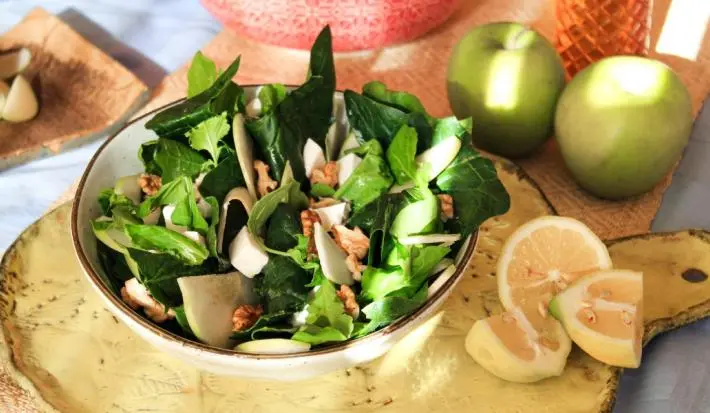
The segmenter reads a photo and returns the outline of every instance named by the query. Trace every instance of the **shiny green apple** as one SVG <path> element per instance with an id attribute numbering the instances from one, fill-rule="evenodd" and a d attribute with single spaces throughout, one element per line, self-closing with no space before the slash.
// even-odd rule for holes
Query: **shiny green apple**
<path id="1" fill-rule="evenodd" d="M 676 74 L 666 65 L 653 59 L 631 56 L 616 56 L 600 60 L 577 74 L 566 87 L 559 100 L 555 120 L 556 137 L 565 163 L 580 186 L 601 198 L 616 199 L 642 194 L 653 188 L 677 163 L 689 139 L 693 123 L 692 104 L 688 90 Z"/>
<path id="2" fill-rule="evenodd" d="M 447 84 L 449 102 L 454 113 L 458 118 L 473 117 L 473 138 L 476 145 L 491 152 L 510 157 L 527 156 L 553 135 L 553 123 L 556 104 L 565 83 L 564 71 L 561 60 L 555 49 L 545 38 L 535 31 L 517 23 L 502 22 L 485 24 L 471 29 L 455 46 L 449 62 Z"/>

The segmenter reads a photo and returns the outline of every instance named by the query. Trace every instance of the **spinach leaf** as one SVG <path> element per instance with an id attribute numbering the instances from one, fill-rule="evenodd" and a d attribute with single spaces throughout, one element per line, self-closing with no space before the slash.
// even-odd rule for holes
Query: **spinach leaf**
<path id="1" fill-rule="evenodd" d="M 325 147 L 325 137 L 330 126 L 333 106 L 333 96 L 335 89 L 335 75 L 332 50 L 331 30 L 326 26 L 316 39 L 311 50 L 308 80 L 303 85 L 289 93 L 274 110 L 257 119 L 250 119 L 245 122 L 246 129 L 254 139 L 263 160 L 270 166 L 274 179 L 280 182 L 287 161 L 290 163 L 296 181 L 305 181 L 305 171 L 303 159 L 303 148 L 308 138 L 314 139 L 321 147 Z"/>
<path id="2" fill-rule="evenodd" d="M 301 192 L 299 183 L 296 181 L 291 181 L 263 197 L 255 203 L 249 216 L 247 226 L 252 235 L 259 237 L 263 234 L 263 230 L 267 221 L 278 207 L 281 203 L 289 204 L 295 209 L 299 211 L 308 207 L 308 199 L 305 194 Z"/>
<path id="3" fill-rule="evenodd" d="M 158 140 L 155 140 L 143 143 L 139 148 L 138 156 L 144 166 L 146 173 L 161 176 L 162 172 L 160 168 L 155 160 L 155 154 L 157 150 L 158 146 Z"/>
<path id="4" fill-rule="evenodd" d="M 326 197 L 332 197 L 335 193 L 335 189 L 327 185 L 320 183 L 316 183 L 311 186 L 310 194 L 315 197 L 323 198 Z"/>
<path id="5" fill-rule="evenodd" d="M 268 220 L 266 234 L 264 242 L 267 247 L 274 250 L 286 251 L 298 245 L 298 241 L 297 236 L 302 233 L 299 210 L 288 204 L 278 204 L 276 209 Z"/>
<path id="6" fill-rule="evenodd" d="M 270 254 L 268 262 L 262 271 L 263 275 L 259 277 L 255 278 L 255 292 L 261 297 L 261 302 L 265 304 L 265 310 L 267 314 L 283 312 L 293 312 L 301 310 L 306 302 L 309 290 L 307 286 L 311 278 L 307 271 L 306 271 L 288 257 L 272 254 Z"/>
<path id="7" fill-rule="evenodd" d="M 403 316 L 410 314 L 422 305 L 427 299 L 428 289 L 428 285 L 423 285 L 412 297 L 396 296 L 390 296 L 374 301 L 363 308 L 362 311 L 370 322 L 358 331 L 358 336 L 362 337 L 382 327 L 390 324 L 394 321 Z"/>
<path id="8" fill-rule="evenodd" d="M 229 123 L 227 121 L 227 113 L 223 112 L 219 115 L 206 119 L 188 132 L 186 134 L 192 147 L 198 150 L 206 150 L 210 155 L 215 165 L 219 157 L 219 143 L 225 135 L 226 136 L 230 129 Z"/>
<path id="9" fill-rule="evenodd" d="M 193 179 L 201 172 L 205 159 L 201 154 L 188 146 L 177 141 L 168 139 L 160 138 L 157 143 L 157 147 L 154 153 L 154 160 L 162 174 L 161 176 L 163 184 L 167 183 L 180 176 L 187 176 Z"/>
<path id="10" fill-rule="evenodd" d="M 391 224 L 398 213 L 407 203 L 404 192 L 383 195 L 354 213 L 349 219 L 348 224 L 352 227 L 358 226 L 370 235 L 370 247 L 368 255 L 368 265 L 373 266 L 379 265 L 383 256 L 385 256 L 385 238 L 389 231 Z"/>
<path id="11" fill-rule="evenodd" d="M 233 340 L 244 341 L 277 337 L 282 337 L 286 338 L 291 336 L 297 329 L 288 323 L 292 313 L 283 311 L 280 312 L 262 315 L 250 328 L 242 331 L 234 332 L 231 337 Z"/>
<path id="12" fill-rule="evenodd" d="M 216 260 L 207 259 L 200 265 L 190 265 L 170 254 L 145 251 L 139 249 L 129 248 L 130 257 L 136 262 L 140 270 L 140 278 L 141 282 L 155 299 L 165 305 L 172 308 L 182 304 L 182 295 L 176 279 L 185 276 L 211 274 L 218 273 L 218 265 Z"/>
<path id="13" fill-rule="evenodd" d="M 406 92 L 389 90 L 384 83 L 377 81 L 371 81 L 363 86 L 363 94 L 368 97 L 373 99 L 379 102 L 396 108 L 408 113 L 414 112 L 423 114 L 428 116 L 427 112 L 418 97 L 412 94 Z M 433 118 L 429 119 L 433 122 Z"/>
<path id="14" fill-rule="evenodd" d="M 344 199 L 352 202 L 355 211 L 378 198 L 390 188 L 394 181 L 386 161 L 381 155 L 383 149 L 375 139 L 367 143 L 376 143 L 370 149 L 361 162 L 346 181 L 339 188 L 333 196 L 338 199 Z"/>
<path id="15" fill-rule="evenodd" d="M 308 301 L 306 324 L 295 333 L 291 339 L 295 340 L 310 343 L 314 345 L 322 344 L 328 342 L 334 342 L 347 340 L 351 335 L 353 331 L 353 318 L 345 313 L 344 306 L 337 295 L 335 287 L 331 282 L 324 277 L 319 277 L 320 282 L 319 287 Z"/>
<path id="16" fill-rule="evenodd" d="M 189 265 L 200 265 L 209 255 L 208 249 L 189 238 L 179 233 L 157 225 L 146 225 L 126 224 L 125 229 L 133 244 L 141 249 L 154 251 L 155 250 L 169 254 L 183 261 Z"/>
<path id="17" fill-rule="evenodd" d="M 97 200 L 104 216 L 111 217 L 113 209 L 119 206 L 124 206 L 130 209 L 135 209 L 135 205 L 133 203 L 129 198 L 124 195 L 115 193 L 113 188 L 107 188 L 100 192 Z"/>
<path id="18" fill-rule="evenodd" d="M 415 159 L 417 142 L 417 135 L 415 129 L 405 125 L 403 125 L 396 134 L 391 144 L 387 149 L 386 156 L 393 174 L 398 184 L 402 184 L 414 180 L 416 176 L 417 166 Z"/>
<path id="19" fill-rule="evenodd" d="M 359 141 L 363 143 L 372 139 L 378 139 L 384 148 L 389 146 L 402 125 L 407 125 L 415 128 L 418 136 L 417 153 L 420 153 L 431 146 L 433 128 L 424 114 L 417 112 L 408 113 L 396 108 L 379 102 L 369 97 L 361 95 L 351 90 L 345 90 L 344 96 L 348 118 L 351 127 L 360 132 Z"/>
<path id="20" fill-rule="evenodd" d="M 432 141 L 432 146 L 451 136 L 455 136 L 462 140 L 464 143 L 470 141 L 471 137 L 470 136 L 472 132 L 472 118 L 467 118 L 459 121 L 455 116 L 439 119 L 438 119 L 435 126 Z"/>
<path id="21" fill-rule="evenodd" d="M 498 178 L 495 167 L 490 160 L 481 156 L 470 143 L 461 148 L 455 160 L 436 178 L 436 184 L 440 190 L 452 196 L 454 201 L 455 220 L 460 226 L 460 232 L 464 238 L 472 233 L 483 222 L 490 217 L 503 214 L 508 211 L 510 204 L 510 198 L 505 188 Z"/>
<path id="22" fill-rule="evenodd" d="M 242 187 L 246 185 L 241 169 L 234 151 L 223 150 L 222 160 L 218 163 L 216 167 L 207 173 L 203 178 L 198 189 L 203 196 L 212 196 L 216 198 L 219 204 L 223 203 L 225 197 L 230 190 L 237 187 Z"/>
<path id="23" fill-rule="evenodd" d="M 111 248 L 102 242 L 98 241 L 97 244 L 97 254 L 102 267 L 107 277 L 102 277 L 106 283 L 110 286 L 115 293 L 119 293 L 125 282 L 135 276 L 129 267 L 126 260 L 126 256 L 122 253 Z"/>
<path id="24" fill-rule="evenodd" d="M 155 132 L 161 137 L 182 140 L 186 133 L 204 121 L 225 111 L 229 114 L 233 113 L 238 98 L 241 93 L 241 89 L 231 81 L 238 70 L 241 57 L 237 57 L 224 72 L 222 72 L 211 86 L 199 94 L 157 113 L 153 118 L 146 123 L 145 127 Z"/>
<path id="25" fill-rule="evenodd" d="M 215 81 L 217 77 L 217 71 L 215 63 L 210 59 L 198 51 L 194 56 L 188 71 L 187 76 L 188 82 L 187 97 L 190 98 L 201 93 L 210 87 Z"/>
<path id="26" fill-rule="evenodd" d="M 268 84 L 263 86 L 259 91 L 258 98 L 261 103 L 262 113 L 269 113 L 286 98 L 287 91 L 284 85 L 276 83 L 274 84 Z"/>
<path id="27" fill-rule="evenodd" d="M 216 198 L 212 196 L 204 197 L 204 201 L 210 205 L 211 214 L 211 218 L 209 226 L 206 235 L 206 243 L 211 256 L 218 257 L 219 259 L 219 252 L 217 249 L 217 228 L 219 223 L 220 217 L 220 211 L 219 204 Z"/>

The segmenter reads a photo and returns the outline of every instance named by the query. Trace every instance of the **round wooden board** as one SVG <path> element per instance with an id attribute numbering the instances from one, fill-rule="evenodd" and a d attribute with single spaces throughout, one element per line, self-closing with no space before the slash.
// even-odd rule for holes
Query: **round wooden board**
<path id="1" fill-rule="evenodd" d="M 302 382 L 286 383 L 241 380 L 216 376 L 198 370 L 152 348 L 111 315 L 85 280 L 73 253 L 68 228 L 70 205 L 62 206 L 36 222 L 18 240 L 3 258 L 0 282 L 0 316 L 3 326 L 0 344 L 0 411 L 11 413 L 57 411 L 70 413 L 148 411 L 157 412 L 344 412 L 377 410 L 414 413 L 434 411 L 519 412 L 606 412 L 612 409 L 620 370 L 599 363 L 574 348 L 563 376 L 528 385 L 508 383 L 493 377 L 474 363 L 464 350 L 464 337 L 475 320 L 502 310 L 496 294 L 495 264 L 502 242 L 519 225 L 535 217 L 555 213 L 535 185 L 512 163 L 496 160 L 499 175 L 511 194 L 512 208 L 507 214 L 484 223 L 478 248 L 466 275 L 441 310 L 382 357 L 372 363 Z M 690 266 L 710 273 L 710 245 L 704 232 L 627 239 L 616 242 L 610 247 L 612 255 L 627 267 L 646 271 L 648 336 L 705 316 L 710 302 L 708 282 L 690 283 L 679 277 Z M 657 251 L 653 262 L 641 250 Z M 673 287 L 674 294 L 661 294 L 668 285 Z"/>

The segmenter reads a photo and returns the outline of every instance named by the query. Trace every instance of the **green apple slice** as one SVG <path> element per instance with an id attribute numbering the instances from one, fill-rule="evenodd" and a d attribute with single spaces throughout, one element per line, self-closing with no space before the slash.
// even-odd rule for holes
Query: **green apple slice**
<path id="1" fill-rule="evenodd" d="M 251 280 L 238 272 L 226 274 L 216 274 L 182 277 L 177 280 L 183 299 L 184 312 L 191 330 L 200 341 L 209 345 L 222 348 L 231 348 L 234 344 L 230 338 L 233 328 L 232 317 L 235 309 L 239 306 L 245 304 L 255 304 L 259 302 L 254 292 Z"/>
<path id="2" fill-rule="evenodd" d="M 425 167 L 429 167 L 428 174 L 428 180 L 430 181 L 436 178 L 441 172 L 445 170 L 448 166 L 456 157 L 461 147 L 461 140 L 455 136 L 450 136 L 439 143 L 423 152 L 415 158 L 418 165 L 418 169 Z"/>
<path id="3" fill-rule="evenodd" d="M 123 195 L 130 199 L 136 205 L 140 203 L 142 195 L 142 190 L 138 182 L 139 175 L 131 175 L 122 177 L 117 180 L 113 191 L 117 194 Z"/>
<path id="4" fill-rule="evenodd" d="M 342 250 L 328 234 L 321 224 L 316 222 L 314 226 L 314 235 L 315 245 L 324 275 L 329 280 L 337 284 L 353 285 L 354 281 L 352 275 L 346 264 L 347 255 Z"/>
<path id="5" fill-rule="evenodd" d="M 424 235 L 415 235 L 402 237 L 397 240 L 403 245 L 431 244 L 453 244 L 461 238 L 461 234 L 428 234 Z"/>
<path id="6" fill-rule="evenodd" d="M 246 188 L 253 199 L 258 199 L 256 188 L 256 172 L 254 168 L 253 143 L 244 126 L 244 118 L 242 114 L 238 113 L 234 117 L 232 128 L 234 142 L 239 165 L 246 183 Z"/>
<path id="7" fill-rule="evenodd" d="M 433 231 L 439 219 L 439 203 L 438 198 L 432 195 L 424 199 L 410 204 L 405 207 L 397 214 L 390 228 L 390 233 L 398 238 L 403 238 L 413 234 L 420 234 Z"/>
<path id="8" fill-rule="evenodd" d="M 308 351 L 311 347 L 310 344 L 298 341 L 288 339 L 276 338 L 270 339 L 263 339 L 248 341 L 240 344 L 235 347 L 235 350 L 249 353 L 262 354 L 288 354 Z"/>

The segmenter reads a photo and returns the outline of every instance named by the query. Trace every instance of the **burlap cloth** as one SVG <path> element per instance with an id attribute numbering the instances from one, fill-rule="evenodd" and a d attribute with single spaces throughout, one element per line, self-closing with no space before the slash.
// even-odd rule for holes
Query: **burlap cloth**
<path id="1" fill-rule="evenodd" d="M 424 105 L 433 115 L 443 116 L 451 113 L 447 100 L 445 83 L 448 58 L 453 45 L 470 28 L 481 23 L 495 21 L 517 21 L 529 24 L 551 39 L 554 35 L 554 1 L 538 0 L 463 0 L 461 8 L 450 21 L 432 33 L 414 42 L 374 51 L 336 55 L 338 87 L 359 90 L 365 82 L 375 79 L 381 80 L 392 88 L 410 91 L 420 97 Z M 588 195 L 573 182 L 563 164 L 555 143 L 552 139 L 540 154 L 518 162 L 540 186 L 559 214 L 574 217 L 583 221 L 605 239 L 648 232 L 652 221 L 660 205 L 662 194 L 671 182 L 670 174 L 651 192 L 643 196 L 621 202 L 607 202 Z M 301 83 L 305 77 L 308 59 L 307 53 L 262 44 L 237 37 L 227 32 L 221 32 L 203 49 L 204 53 L 215 60 L 219 66 L 224 66 L 241 53 L 242 61 L 236 80 L 241 84 L 276 82 L 291 84 Z M 706 36 L 696 61 L 652 52 L 652 56 L 670 64 L 681 77 L 691 92 L 696 114 L 710 88 L 710 36 Z M 164 80 L 154 92 L 154 98 L 141 112 L 147 111 L 184 96 L 186 89 L 186 67 L 182 67 Z M 654 4 L 651 46 L 654 50 L 668 12 L 669 0 L 656 0 Z M 58 200 L 57 204 L 71 199 L 75 189 L 74 185 Z M 675 3 L 688 3 L 696 0 L 676 0 Z"/>

